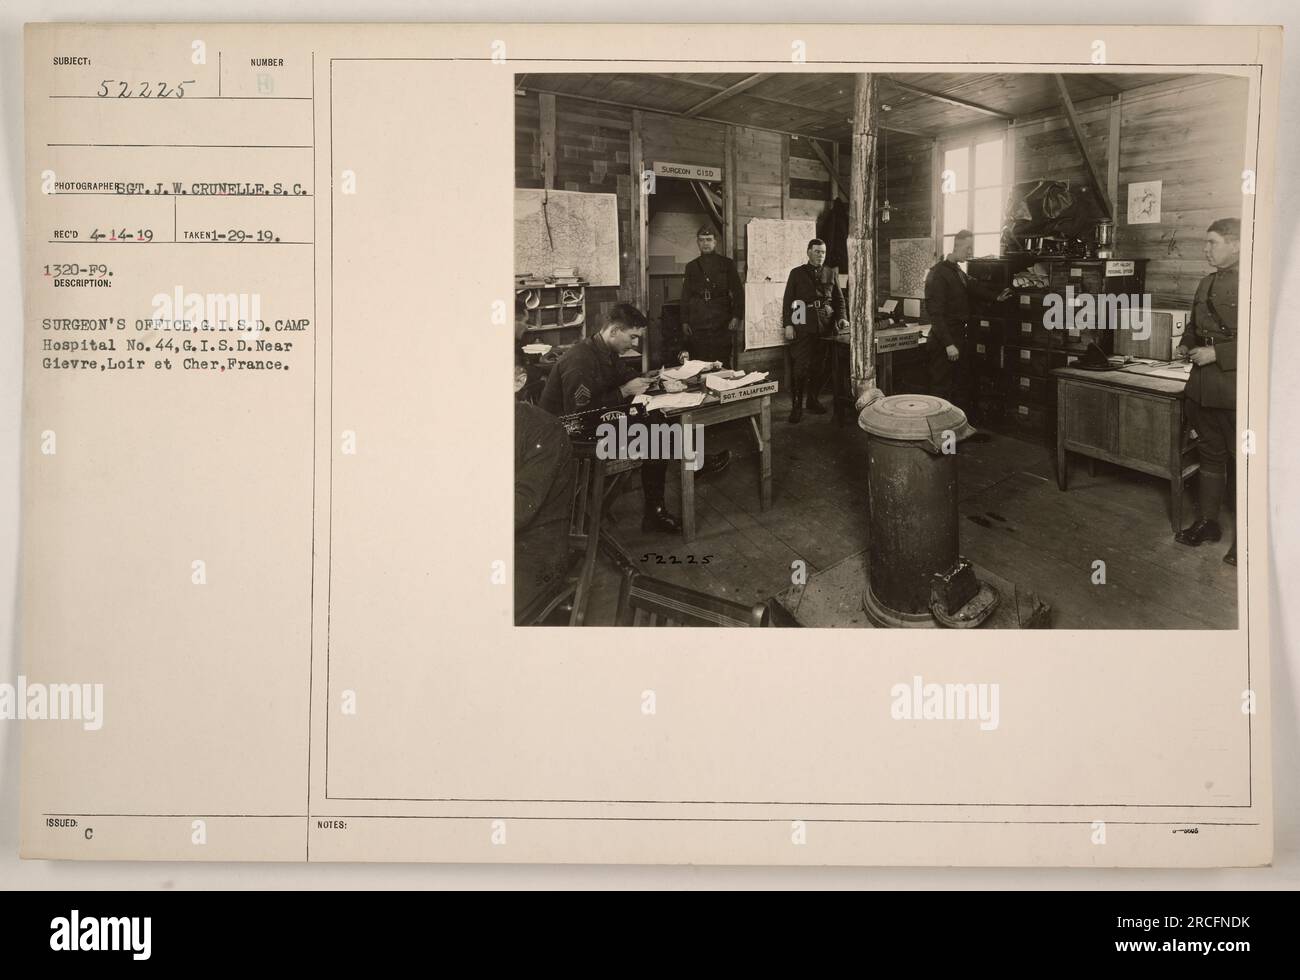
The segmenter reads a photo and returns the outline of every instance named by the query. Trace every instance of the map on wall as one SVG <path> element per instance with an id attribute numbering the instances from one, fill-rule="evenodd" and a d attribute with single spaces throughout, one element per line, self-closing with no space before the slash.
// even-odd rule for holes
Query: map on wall
<path id="1" fill-rule="evenodd" d="M 578 276 L 595 286 L 618 286 L 620 281 L 617 199 L 615 194 L 573 192 L 538 189 L 515 189 L 514 231 L 515 275 L 531 274 L 540 277 L 553 276 L 556 269 L 573 268 Z"/>
<path id="2" fill-rule="evenodd" d="M 785 345 L 782 308 L 785 285 L 784 279 L 779 282 L 749 282 L 745 284 L 745 350 Z"/>
<path id="3" fill-rule="evenodd" d="M 746 282 L 777 282 L 784 286 L 791 270 L 807 261 L 807 242 L 816 236 L 816 223 L 811 220 L 790 220 L 753 218 L 746 224 Z"/>
<path id="4" fill-rule="evenodd" d="M 892 239 L 889 246 L 890 278 L 890 295 L 895 297 L 923 299 L 927 273 L 937 260 L 934 253 L 934 241 L 930 238 L 914 238 L 910 239 Z"/>

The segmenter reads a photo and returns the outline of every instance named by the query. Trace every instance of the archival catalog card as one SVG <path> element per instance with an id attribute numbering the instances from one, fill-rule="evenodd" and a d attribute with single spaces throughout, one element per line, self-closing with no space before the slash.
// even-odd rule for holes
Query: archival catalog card
<path id="1" fill-rule="evenodd" d="M 23 720 L 22 855 L 42 859 L 672 863 L 862 865 L 1246 866 L 1271 861 L 1268 482 L 1269 298 L 1280 28 L 777 26 L 31 24 L 26 31 L 26 240 L 22 675 L 0 686 L 0 711 Z M 765 228 L 763 342 L 749 325 L 746 229 Z M 687 359 L 704 365 L 686 380 L 659 373 Z"/>

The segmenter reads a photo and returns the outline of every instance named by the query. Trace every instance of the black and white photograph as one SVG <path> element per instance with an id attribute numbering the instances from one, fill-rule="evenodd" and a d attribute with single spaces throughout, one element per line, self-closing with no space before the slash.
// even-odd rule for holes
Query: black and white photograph
<path id="1" fill-rule="evenodd" d="M 997 73 L 516 73 L 514 110 L 515 624 L 1062 629 L 1237 629 L 1239 489 L 1253 436 L 1236 419 L 1249 379 L 1237 370 L 1238 309 L 1251 278 L 1239 270 L 1242 238 L 1251 234 L 1247 78 L 1223 73 L 1096 71 Z"/>

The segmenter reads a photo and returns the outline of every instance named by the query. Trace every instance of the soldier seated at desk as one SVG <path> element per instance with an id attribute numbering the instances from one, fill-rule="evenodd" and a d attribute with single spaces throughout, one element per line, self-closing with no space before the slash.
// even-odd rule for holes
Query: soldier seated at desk
<path id="1" fill-rule="evenodd" d="M 599 333 L 582 339 L 566 352 L 550 373 L 539 402 L 540 407 L 556 416 L 625 404 L 648 388 L 652 380 L 639 376 L 639 364 L 628 362 L 622 355 L 636 347 L 647 326 L 647 317 L 632 304 L 620 303 L 611 309 Z M 680 521 L 668 511 L 663 499 L 668 464 L 660 460 L 647 460 L 640 466 L 644 501 L 642 530 L 681 533 Z M 698 476 L 717 472 L 729 463 L 730 453 L 723 453 L 707 459 Z"/>

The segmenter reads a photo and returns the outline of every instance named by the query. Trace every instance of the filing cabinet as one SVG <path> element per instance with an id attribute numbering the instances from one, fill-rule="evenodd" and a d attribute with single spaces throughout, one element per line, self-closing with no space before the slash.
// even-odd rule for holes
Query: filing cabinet
<path id="1" fill-rule="evenodd" d="M 1112 293 L 1138 297 L 1143 293 L 1146 259 L 1091 259 L 1019 255 L 969 261 L 968 274 L 994 289 L 1010 285 L 1018 272 L 1029 268 L 1047 284 L 1039 288 L 1018 289 L 1010 301 L 973 303 L 971 330 L 976 352 L 977 389 L 984 418 L 1013 435 L 1050 444 L 1055 440 L 1055 388 L 1048 379 L 1051 369 L 1068 366 L 1081 358 L 1090 340 L 1096 342 L 1107 355 L 1115 351 L 1115 331 L 1122 324 L 1110 322 L 1111 304 L 1103 300 Z M 1081 321 L 1092 329 L 1083 332 L 1077 328 Z"/>

